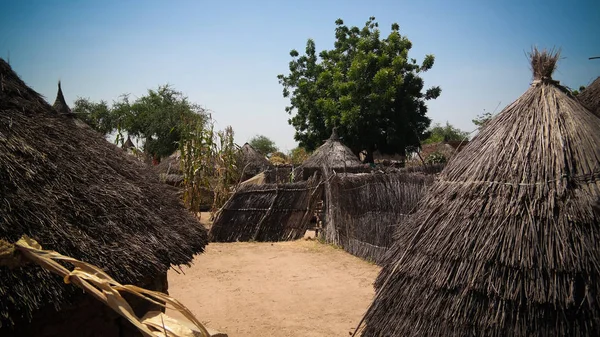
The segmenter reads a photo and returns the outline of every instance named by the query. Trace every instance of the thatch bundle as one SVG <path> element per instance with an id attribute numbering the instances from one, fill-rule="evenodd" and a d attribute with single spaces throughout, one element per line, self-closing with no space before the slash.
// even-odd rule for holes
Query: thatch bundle
<path id="1" fill-rule="evenodd" d="M 447 166 L 422 200 L 408 225 L 399 227 L 386 264 L 376 282 L 377 294 L 365 317 L 364 336 L 594 336 L 600 331 L 600 251 L 600 215 L 592 209 L 600 195 L 600 120 L 571 96 L 570 92 L 550 78 L 559 55 L 535 50 L 531 54 L 534 77 L 532 85 L 521 97 L 502 111 Z"/>
<path id="2" fill-rule="evenodd" d="M 370 260 L 379 264 L 383 262 L 384 255 L 392 243 L 393 234 L 397 226 L 403 226 L 415 210 L 417 204 L 434 179 L 434 174 L 396 172 L 398 173 L 348 174 L 342 174 L 334 176 L 327 186 L 332 189 L 330 201 L 334 206 L 324 230 L 326 239 L 331 243 L 340 246 L 353 255 Z"/>
<path id="3" fill-rule="evenodd" d="M 142 164 L 89 128 L 75 127 L 75 120 L 53 113 L 53 109 L 34 91 L 23 83 L 4 60 L 0 61 L 0 238 L 12 243 L 24 235 L 32 237 L 46 248 L 101 267 L 119 282 L 139 285 L 160 275 L 165 275 L 169 266 L 189 263 L 194 254 L 201 252 L 207 241 L 206 231 L 184 208 L 180 201 L 160 183 L 156 175 Z M 31 318 L 69 306 L 83 298 L 81 292 L 39 268 L 26 266 L 14 269 L 0 266 L 0 335 L 9 335 L 13 325 L 19 328 L 28 327 Z"/>
<path id="4" fill-rule="evenodd" d="M 248 184 L 241 186 L 223 207 L 210 229 L 210 236 L 212 241 L 222 242 L 245 241 L 281 241 L 294 240 L 302 238 L 308 227 L 317 202 L 321 195 L 321 185 L 315 176 L 307 181 L 285 184 Z"/>
<path id="5" fill-rule="evenodd" d="M 583 90 L 577 97 L 580 102 L 597 116 L 600 117 L 600 76 L 595 81 Z"/>
<path id="6" fill-rule="evenodd" d="M 249 143 L 245 143 L 240 149 L 240 167 L 242 174 L 242 180 L 248 179 L 262 172 L 269 170 L 273 168 L 273 166 L 266 157 L 262 155 L 252 147 Z"/>
<path id="7" fill-rule="evenodd" d="M 342 144 L 338 136 L 336 128 L 333 128 L 330 138 L 326 140 L 324 144 L 314 151 L 311 156 L 304 161 L 295 171 L 295 180 L 305 180 L 312 176 L 315 172 L 319 172 L 324 168 L 338 172 L 356 173 L 369 171 L 368 166 L 362 164 L 356 155 L 346 146 Z"/>
<path id="8" fill-rule="evenodd" d="M 58 89 L 57 96 L 53 105 L 54 110 L 60 114 L 66 115 L 70 115 L 73 113 L 72 112 L 65 100 L 61 87 L 61 84 L 59 80 L 58 85 Z"/>

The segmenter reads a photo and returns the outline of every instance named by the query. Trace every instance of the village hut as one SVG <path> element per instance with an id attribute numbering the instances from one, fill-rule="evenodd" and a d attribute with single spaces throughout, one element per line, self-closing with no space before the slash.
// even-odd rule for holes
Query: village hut
<path id="1" fill-rule="evenodd" d="M 580 102 L 597 116 L 600 117 L 600 76 L 595 81 L 583 90 L 577 97 Z"/>
<path id="2" fill-rule="evenodd" d="M 61 86 L 61 82 L 59 80 L 58 85 L 58 89 L 57 96 L 53 105 L 54 110 L 60 114 L 66 115 L 70 115 L 73 113 L 72 112 L 65 100 L 62 90 Z"/>
<path id="3" fill-rule="evenodd" d="M 151 170 L 89 128 L 75 126 L 76 120 L 56 114 L 44 99 L 21 80 L 4 60 L 0 59 L 0 239 L 13 243 L 24 234 L 38 241 L 44 248 L 96 265 L 120 282 L 163 292 L 167 291 L 167 271 L 171 266 L 190 263 L 194 255 L 202 251 L 207 242 L 207 233 L 174 195 L 168 191 Z M 74 286 L 35 265 L 25 264 L 10 268 L 0 262 L 0 336 L 135 336 L 138 330 L 108 307 Z M 156 307 L 144 301 L 129 301 L 139 318 Z"/>
<path id="4" fill-rule="evenodd" d="M 249 143 L 245 143 L 240 149 L 240 167 L 242 174 L 242 181 L 249 179 L 262 172 L 267 171 L 273 169 L 273 166 L 266 157 L 253 148 Z"/>
<path id="5" fill-rule="evenodd" d="M 324 168 L 338 172 L 352 173 L 369 172 L 368 167 L 362 164 L 356 155 L 346 146 L 341 142 L 337 132 L 337 128 L 333 128 L 330 138 L 326 140 L 324 144 L 314 151 L 312 155 L 300 166 L 296 169 L 294 174 L 297 180 L 305 180 L 312 176 L 315 172 L 319 172 Z"/>
<path id="6" fill-rule="evenodd" d="M 128 135 L 127 139 L 123 145 L 122 144 L 122 149 L 126 151 L 130 150 L 135 148 L 135 146 L 132 141 L 129 135 Z"/>
<path id="7" fill-rule="evenodd" d="M 180 151 L 178 150 L 172 154 L 168 157 L 162 159 L 159 164 L 154 167 L 156 172 L 159 174 L 161 181 L 167 184 L 178 187 L 182 184 L 184 179 L 183 174 L 180 163 L 181 157 Z"/>
<path id="8" fill-rule="evenodd" d="M 364 318 L 362 336 L 596 336 L 600 330 L 600 230 L 600 216 L 592 207 L 600 195 L 600 120 L 574 99 L 570 92 L 551 78 L 559 53 L 534 50 L 530 55 L 534 78 L 530 88 L 496 117 L 449 163 L 421 201 L 408 224 L 397 229 L 394 245 L 376 282 L 377 293 Z"/>

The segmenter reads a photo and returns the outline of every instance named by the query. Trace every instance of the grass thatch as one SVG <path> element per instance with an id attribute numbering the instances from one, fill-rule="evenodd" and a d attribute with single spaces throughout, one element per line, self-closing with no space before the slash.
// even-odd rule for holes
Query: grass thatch
<path id="1" fill-rule="evenodd" d="M 583 90 L 577 97 L 580 102 L 597 116 L 600 117 L 600 76 L 595 81 Z"/>
<path id="2" fill-rule="evenodd" d="M 58 85 L 58 89 L 57 96 L 53 105 L 54 110 L 60 114 L 67 115 L 72 115 L 72 112 L 65 100 L 61 87 L 61 84 L 59 80 Z"/>
<path id="3" fill-rule="evenodd" d="M 321 196 L 321 186 L 317 178 L 313 177 L 307 181 L 285 184 L 248 184 L 240 187 L 238 191 L 228 200 L 215 220 L 210 231 L 211 240 L 219 242 L 248 241 L 279 241 L 294 240 L 302 238 L 306 231 L 318 200 Z"/>
<path id="4" fill-rule="evenodd" d="M 325 167 L 329 170 L 335 171 L 339 173 L 345 172 L 352 173 L 369 172 L 369 166 L 361 163 L 358 157 L 349 148 L 342 144 L 337 134 L 335 127 L 330 138 L 326 140 L 324 144 L 314 151 L 311 156 L 304 161 L 295 171 L 295 180 L 305 180 L 312 176 L 315 172 L 320 172 Z"/>
<path id="5" fill-rule="evenodd" d="M 273 168 L 273 166 L 265 156 L 261 154 L 252 147 L 249 143 L 245 143 L 240 149 L 240 170 L 242 173 L 242 180 L 246 180 L 262 172 L 269 170 Z"/>
<path id="6" fill-rule="evenodd" d="M 333 211 L 327 219 L 324 230 L 324 234 L 328 242 L 340 246 L 353 255 L 381 264 L 385 253 L 393 242 L 392 238 L 396 227 L 404 225 L 415 210 L 415 206 L 434 179 L 433 174 L 413 173 L 405 173 L 401 172 L 385 174 L 343 174 L 334 176 L 326 186 L 332 189 L 331 198 L 325 202 L 334 204 Z"/>
<path id="7" fill-rule="evenodd" d="M 0 238 L 13 243 L 25 234 L 32 237 L 46 248 L 101 267 L 120 282 L 134 284 L 146 277 L 165 273 L 170 266 L 189 263 L 194 254 L 201 252 L 207 241 L 206 231 L 185 209 L 175 195 L 159 182 L 157 175 L 143 164 L 117 147 L 89 128 L 75 126 L 78 121 L 55 113 L 39 94 L 27 87 L 4 60 L 0 60 Z M 25 324 L 35 310 L 45 307 L 59 308 L 64 303 L 71 302 L 82 293 L 64 287 L 61 280 L 37 268 L 21 268 L 10 270 L 3 267 L 0 271 L 0 323 L 4 328 L 16 323 Z"/>
<path id="8" fill-rule="evenodd" d="M 521 97 L 503 110 L 447 166 L 422 200 L 408 225 L 399 227 L 388 260 L 376 282 L 377 294 L 365 317 L 364 336 L 594 336 L 600 331 L 600 238 L 600 215 L 591 208 L 600 196 L 600 121 L 549 77 L 558 58 L 557 54 L 534 51 L 531 56 L 535 82 Z"/>

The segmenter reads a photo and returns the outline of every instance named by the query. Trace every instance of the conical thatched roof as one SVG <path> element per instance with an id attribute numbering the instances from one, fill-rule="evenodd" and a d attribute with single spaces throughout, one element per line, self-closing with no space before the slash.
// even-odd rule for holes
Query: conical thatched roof
<path id="1" fill-rule="evenodd" d="M 132 141 L 130 137 L 131 136 L 128 136 L 126 141 L 122 146 L 123 149 L 126 150 L 130 149 L 131 148 L 135 148 L 135 146 Z"/>
<path id="2" fill-rule="evenodd" d="M 583 90 L 577 97 L 580 102 L 597 116 L 600 117 L 600 76 L 595 81 Z"/>
<path id="3" fill-rule="evenodd" d="M 163 158 L 158 165 L 155 166 L 155 170 L 160 174 L 172 174 L 183 175 L 183 172 L 181 168 L 181 152 L 178 150 L 166 158 Z"/>
<path id="4" fill-rule="evenodd" d="M 600 215 L 591 208 L 600 195 L 600 121 L 571 96 L 569 91 L 550 79 L 559 55 L 534 50 L 532 57 L 534 80 L 532 86 L 517 100 L 502 111 L 446 167 L 421 201 L 409 224 L 398 228 L 393 247 L 376 282 L 377 294 L 365 317 L 364 336 L 594 336 L 600 329 Z"/>
<path id="5" fill-rule="evenodd" d="M 244 171 L 244 175 L 253 176 L 262 172 L 273 168 L 273 165 L 261 154 L 252 147 L 249 143 L 245 143 L 240 149 L 242 168 Z"/>
<path id="6" fill-rule="evenodd" d="M 304 168 L 312 168 L 319 169 L 324 166 L 333 169 L 338 169 L 364 167 L 358 158 L 349 148 L 342 144 L 338 136 L 336 128 L 333 128 L 330 138 L 326 140 L 324 144 L 314 151 L 312 155 L 301 165 Z"/>
<path id="7" fill-rule="evenodd" d="M 58 85 L 58 89 L 57 96 L 53 105 L 53 107 L 58 113 L 63 114 L 70 115 L 72 112 L 70 108 L 68 106 L 65 100 L 61 87 L 61 83 L 59 80 Z"/>
<path id="8" fill-rule="evenodd" d="M 25 234 L 35 239 L 45 248 L 97 265 L 121 282 L 136 284 L 165 272 L 173 264 L 189 264 L 194 254 L 201 252 L 207 241 L 206 232 L 151 170 L 89 128 L 73 127 L 74 120 L 52 112 L 52 108 L 38 94 L 23 83 L 4 60 L 0 60 L 0 238 L 13 243 Z M 84 295 L 75 287 L 64 284 L 62 279 L 55 277 L 35 266 L 26 265 L 15 269 L 0 266 L 0 325 L 5 328 L 15 324 L 26 324 L 32 313 L 42 308 L 53 310 Z"/>

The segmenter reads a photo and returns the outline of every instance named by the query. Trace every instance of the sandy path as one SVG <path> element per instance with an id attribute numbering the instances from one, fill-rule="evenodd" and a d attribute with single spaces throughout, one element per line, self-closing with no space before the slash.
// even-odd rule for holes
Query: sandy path
<path id="1" fill-rule="evenodd" d="M 294 242 L 272 243 L 211 243 L 204 254 L 197 256 L 191 268 L 183 268 L 185 275 L 169 271 L 169 293 L 189 307 L 196 316 L 209 327 L 226 333 L 231 337 L 274 336 L 349 336 L 372 300 L 373 292 L 372 284 L 380 268 L 354 257 L 339 249 L 313 241 L 298 240 Z"/>

